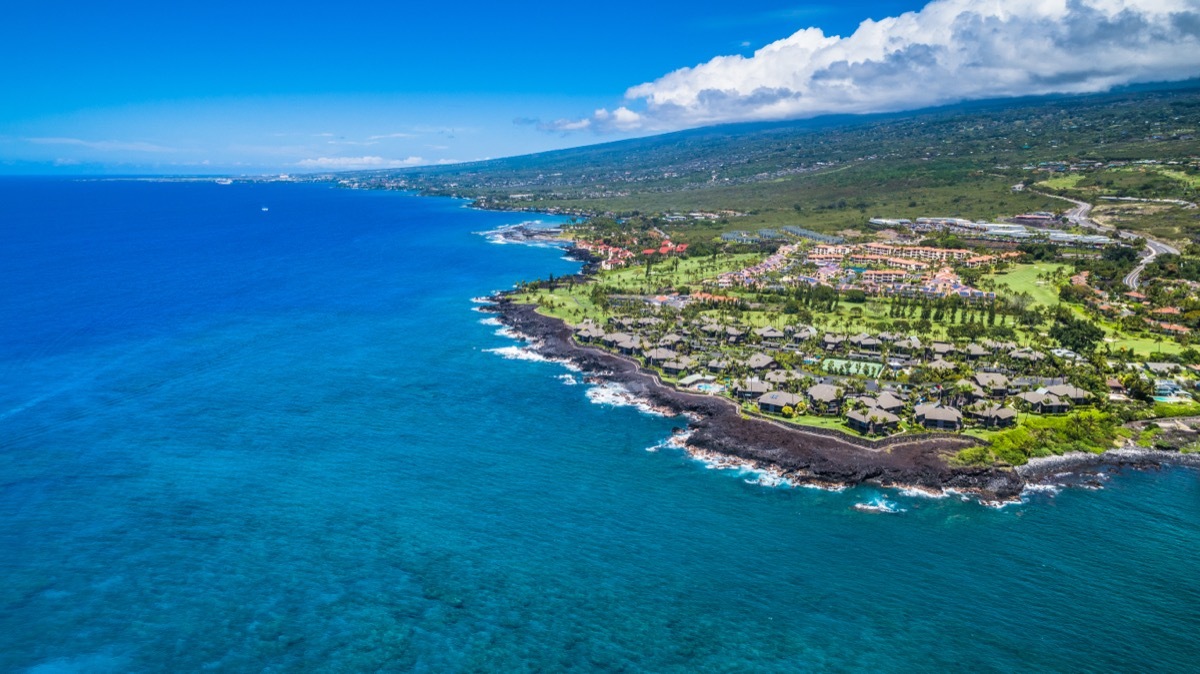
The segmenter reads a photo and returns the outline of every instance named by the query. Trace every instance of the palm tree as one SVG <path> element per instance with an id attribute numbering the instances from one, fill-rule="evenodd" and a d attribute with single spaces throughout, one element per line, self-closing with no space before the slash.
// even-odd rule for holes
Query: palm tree
<path id="1" fill-rule="evenodd" d="M 964 381 L 955 384 L 954 390 L 955 394 L 955 405 L 960 407 L 964 404 L 968 397 L 974 393 L 974 387 L 969 383 Z"/>

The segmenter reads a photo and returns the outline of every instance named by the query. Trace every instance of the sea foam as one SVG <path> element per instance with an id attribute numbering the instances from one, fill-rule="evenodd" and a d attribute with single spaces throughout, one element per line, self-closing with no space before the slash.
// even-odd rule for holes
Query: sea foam
<path id="1" fill-rule="evenodd" d="M 677 433 L 666 439 L 656 444 L 646 448 L 646 452 L 656 452 L 663 449 L 680 449 L 686 451 L 687 441 L 691 434 L 690 432 Z"/>
<path id="2" fill-rule="evenodd" d="M 594 404 L 617 407 L 622 406 L 634 407 L 643 413 L 655 416 L 669 416 L 664 412 L 656 408 L 646 401 L 635 396 L 625 387 L 616 383 L 606 382 L 591 386 L 586 392 L 587 398 Z"/>
<path id="3" fill-rule="evenodd" d="M 895 502 L 889 501 L 881 496 L 879 496 L 866 502 L 857 503 L 852 507 L 856 510 L 863 512 L 889 514 L 893 514 L 906 512 L 906 509 L 900 508 Z"/>
<path id="4" fill-rule="evenodd" d="M 951 495 L 944 490 L 938 490 L 913 486 L 901 488 L 898 493 L 904 497 L 913 498 L 938 499 L 945 499 Z"/>
<path id="5" fill-rule="evenodd" d="M 551 360 L 527 347 L 517 346 L 507 346 L 488 349 L 484 349 L 485 352 L 496 354 L 508 360 L 519 360 L 537 362 L 552 362 Z"/>

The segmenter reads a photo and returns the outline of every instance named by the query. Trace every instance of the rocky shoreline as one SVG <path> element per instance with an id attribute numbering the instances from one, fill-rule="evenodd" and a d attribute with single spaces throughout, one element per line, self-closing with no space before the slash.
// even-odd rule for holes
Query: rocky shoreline
<path id="1" fill-rule="evenodd" d="M 818 429 L 809 429 L 743 415 L 736 403 L 720 397 L 680 391 L 661 382 L 656 373 L 645 370 L 632 359 L 574 342 L 572 329 L 563 321 L 537 313 L 535 306 L 513 302 L 506 291 L 494 294 L 480 310 L 495 313 L 501 323 L 543 358 L 567 363 L 587 374 L 590 380 L 618 384 L 646 408 L 668 415 L 682 415 L 689 420 L 687 429 L 677 428 L 672 442 L 693 457 L 717 468 L 740 468 L 761 473 L 765 482 L 839 489 L 866 483 L 936 496 L 955 493 L 974 496 L 983 504 L 995 506 L 1018 502 L 1028 488 L 1067 486 L 1098 487 L 1094 476 L 1109 468 L 1157 469 L 1169 464 L 1200 467 L 1200 455 L 1128 446 L 1098 454 L 1078 453 L 1034 459 L 1015 469 L 952 466 L 947 461 L 955 452 L 982 442 L 970 436 L 916 436 L 879 443 Z M 565 254 L 585 265 L 574 278 L 581 284 L 597 271 L 599 261 L 582 249 L 566 247 Z M 518 226 L 508 240 L 513 243 L 543 242 L 542 232 Z"/>
<path id="2" fill-rule="evenodd" d="M 1080 452 L 1073 452 L 1056 456 L 1033 458 L 1026 465 L 1017 467 L 1015 471 L 1031 483 L 1042 483 L 1069 473 L 1083 475 L 1108 468 L 1157 469 L 1169 464 L 1195 467 L 1200 468 L 1200 454 L 1185 454 L 1180 452 L 1136 447 L 1122 447 L 1099 454 Z"/>
<path id="3" fill-rule="evenodd" d="M 698 458 L 761 471 L 787 483 L 839 488 L 866 483 L 936 492 L 950 490 L 974 495 L 986 503 L 1015 502 L 1028 481 L 1015 471 L 994 468 L 952 467 L 945 460 L 955 452 L 979 441 L 969 437 L 915 437 L 909 442 L 898 442 L 878 447 L 825 433 L 790 427 L 763 419 L 743 417 L 737 405 L 723 398 L 679 391 L 660 382 L 655 374 L 644 370 L 632 360 L 574 342 L 571 329 L 560 320 L 538 314 L 534 306 L 515 303 L 503 294 L 491 298 L 494 303 L 481 309 L 493 311 L 504 325 L 529 342 L 529 347 L 545 358 L 569 363 L 599 380 L 619 384 L 652 408 L 689 418 L 684 449 Z"/>
<path id="4" fill-rule="evenodd" d="M 561 239 L 562 230 L 559 226 L 545 225 L 536 221 L 531 221 L 502 227 L 484 233 L 495 240 L 507 243 L 522 244 L 548 244 L 565 247 L 570 245 L 569 241 Z"/>

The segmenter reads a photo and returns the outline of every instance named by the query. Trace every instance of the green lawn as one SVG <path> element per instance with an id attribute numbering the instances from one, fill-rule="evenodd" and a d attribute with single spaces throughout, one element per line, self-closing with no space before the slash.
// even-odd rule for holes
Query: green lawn
<path id="1" fill-rule="evenodd" d="M 1014 265 L 1004 272 L 987 276 L 996 282 L 998 291 L 1003 293 L 1005 288 L 1014 293 L 1027 292 L 1037 304 L 1053 306 L 1059 303 L 1058 291 L 1056 285 L 1052 282 L 1039 279 L 1038 275 L 1058 272 L 1069 273 L 1070 269 L 1068 265 L 1052 263 L 1039 263 Z"/>
<path id="2" fill-rule="evenodd" d="M 993 437 L 1007 429 L 984 428 L 980 427 L 965 427 L 963 431 L 964 434 L 990 442 Z M 1025 412 L 1019 412 L 1016 421 L 1015 425 L 1019 426 L 1030 418 L 1036 416 Z"/>
<path id="3" fill-rule="evenodd" d="M 539 305 L 539 312 L 564 321 L 571 325 L 576 325 L 590 317 L 598 321 L 609 315 L 602 312 L 593 303 L 587 286 L 576 285 L 573 289 L 557 288 L 553 292 L 543 289 L 518 294 L 513 297 L 514 302 Z"/>
<path id="4" fill-rule="evenodd" d="M 1113 342 L 1103 342 L 1110 345 L 1113 349 L 1124 348 L 1132 349 L 1136 353 L 1151 356 L 1156 353 L 1173 354 L 1180 352 L 1185 348 L 1168 336 L 1163 336 L 1161 343 L 1156 341 L 1154 337 L 1149 336 L 1137 337 L 1115 337 L 1110 333 L 1107 337 L 1114 338 Z"/>
<path id="5" fill-rule="evenodd" d="M 719 256 L 715 262 L 709 258 L 681 260 L 677 270 L 671 261 L 653 269 L 654 282 L 646 284 L 644 266 L 603 273 L 600 278 L 603 284 L 620 288 L 632 294 L 639 294 L 660 285 L 689 285 L 698 291 L 700 278 L 712 278 L 722 271 L 743 268 L 758 261 L 760 256 L 753 254 Z M 588 317 L 603 323 L 613 312 L 602 312 L 591 300 L 590 286 L 577 285 L 572 288 L 561 287 L 553 291 L 539 290 L 515 296 L 517 301 L 538 304 L 540 312 L 576 325 Z M 1044 280 L 1046 274 L 1069 274 L 1070 266 L 1054 263 L 1012 265 L 1006 272 L 990 275 L 999 294 L 1025 292 L 1039 305 L 1054 306 L 1060 304 L 1055 282 Z M 861 304 L 842 302 L 834 313 L 816 313 L 812 322 L 818 329 L 838 333 L 876 332 L 890 327 L 886 303 L 869 301 Z M 1152 335 L 1127 336 L 1109 321 L 1098 320 L 1113 348 L 1126 348 L 1150 357 L 1158 353 L 1179 353 L 1183 347 L 1166 336 L 1160 342 Z M 736 321 L 751 328 L 771 325 L 781 328 L 796 321 L 792 316 L 776 312 L 758 311 L 742 311 Z M 704 315 L 726 323 L 733 318 L 724 310 L 709 310 Z M 722 293 L 754 302 L 754 295 L 731 289 Z M 945 325 L 936 325 L 927 337 L 937 338 L 945 336 Z M 1082 306 L 1069 305 L 1078 316 L 1092 320 Z"/>
<path id="6" fill-rule="evenodd" d="M 716 278 L 720 273 L 742 269 L 757 263 L 764 257 L 759 254 L 720 255 L 714 260 L 710 257 L 694 257 L 683 259 L 670 259 L 652 264 L 649 280 L 644 266 L 634 266 L 601 273 L 598 281 L 604 285 L 616 287 L 624 292 L 639 293 L 643 290 L 651 290 L 658 287 L 673 286 L 688 286 L 698 290 L 702 281 Z"/>
<path id="7" fill-rule="evenodd" d="M 840 417 L 829 417 L 805 414 L 788 419 L 784 419 L 780 417 L 770 417 L 776 420 L 797 425 L 836 430 L 857 437 L 867 437 L 849 427 L 844 419 Z"/>

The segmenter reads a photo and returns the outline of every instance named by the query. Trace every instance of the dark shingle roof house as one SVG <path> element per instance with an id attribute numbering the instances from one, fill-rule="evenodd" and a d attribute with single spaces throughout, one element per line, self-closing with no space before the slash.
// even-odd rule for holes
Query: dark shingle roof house
<path id="1" fill-rule="evenodd" d="M 655 361 L 660 361 L 671 360 L 677 357 L 678 355 L 675 351 L 665 348 L 654 348 L 644 352 L 647 359 Z"/>
<path id="2" fill-rule="evenodd" d="M 985 357 L 993 352 L 975 343 L 971 343 L 965 348 L 965 352 L 968 357 L 972 358 Z"/>
<path id="3" fill-rule="evenodd" d="M 899 423 L 900 417 L 877 408 L 871 408 L 866 410 L 853 410 L 847 413 L 847 419 L 851 422 L 851 426 L 865 432 L 877 430 L 881 427 L 886 428 L 894 426 Z"/>
<path id="4" fill-rule="evenodd" d="M 830 384 L 817 384 L 807 389 L 807 394 L 809 398 L 815 401 L 827 403 L 839 401 L 841 398 L 840 389 Z"/>
<path id="5" fill-rule="evenodd" d="M 1077 402 L 1089 399 L 1093 396 L 1089 391 L 1070 384 L 1062 384 L 1048 387 L 1047 392 L 1061 398 L 1068 398 Z"/>
<path id="6" fill-rule="evenodd" d="M 749 357 L 747 364 L 750 368 L 756 370 L 770 367 L 775 364 L 775 360 L 771 357 L 761 353 L 757 353 Z"/>
<path id="7" fill-rule="evenodd" d="M 958 428 L 962 422 L 962 415 L 960 411 L 954 408 L 933 404 L 927 404 L 914 407 L 914 415 L 919 423 L 928 427 L 945 428 Z"/>
<path id="8" fill-rule="evenodd" d="M 772 408 L 780 410 L 785 406 L 794 407 L 802 401 L 801 397 L 795 394 L 779 391 L 772 391 L 759 397 L 757 401 L 758 405 L 763 408 Z"/>
<path id="9" fill-rule="evenodd" d="M 991 392 L 1006 393 L 1009 386 L 1009 379 L 1004 375 L 999 373 L 981 372 L 973 376 L 974 381 L 982 388 L 986 391 Z"/>
<path id="10" fill-rule="evenodd" d="M 735 392 L 740 396 L 747 397 L 751 395 L 761 395 L 771 391 L 773 387 L 768 383 L 758 379 L 749 379 L 735 386 Z"/>

